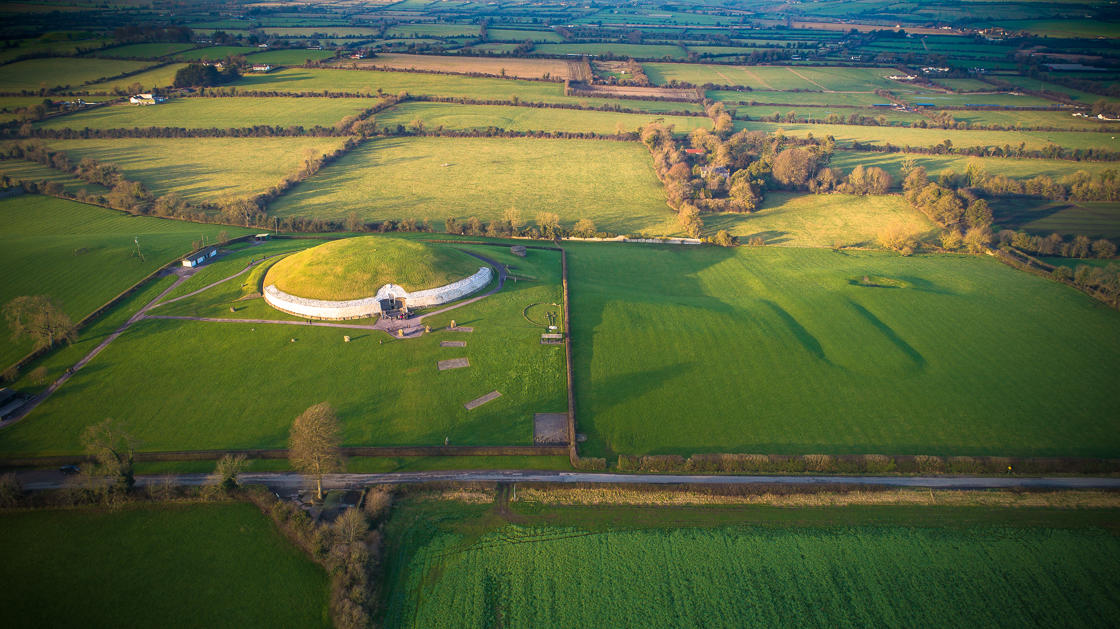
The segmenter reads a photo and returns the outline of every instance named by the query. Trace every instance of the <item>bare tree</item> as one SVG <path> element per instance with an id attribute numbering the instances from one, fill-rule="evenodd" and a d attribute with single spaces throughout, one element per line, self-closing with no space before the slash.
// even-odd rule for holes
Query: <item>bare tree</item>
<path id="1" fill-rule="evenodd" d="M 334 530 L 337 542 L 348 544 L 352 544 L 356 542 L 361 541 L 368 530 L 369 524 L 365 515 L 361 510 L 351 507 L 342 513 L 336 520 L 334 524 Z"/>
<path id="2" fill-rule="evenodd" d="M 110 417 L 97 424 L 87 426 L 81 436 L 81 442 L 87 455 L 95 461 L 95 475 L 113 478 L 116 488 L 127 491 L 133 487 L 135 481 L 133 472 L 135 439 L 111 419 Z"/>
<path id="3" fill-rule="evenodd" d="M 76 327 L 70 319 L 53 300 L 43 294 L 38 296 L 23 296 L 13 299 L 4 306 L 3 313 L 12 332 L 12 340 L 17 341 L 24 337 L 32 338 L 35 350 L 45 347 L 53 347 L 56 342 L 64 340 L 73 343 L 77 338 Z"/>
<path id="4" fill-rule="evenodd" d="M 217 462 L 215 470 L 215 475 L 218 479 L 218 485 L 222 490 L 229 491 L 235 489 L 238 485 L 238 477 L 244 470 L 246 466 L 246 456 L 243 454 L 232 455 L 227 453 Z"/>
<path id="5" fill-rule="evenodd" d="M 338 470 L 341 466 L 341 427 L 336 412 L 328 403 L 322 402 L 309 408 L 294 420 L 290 433 L 289 448 L 289 461 L 297 469 L 316 478 L 317 499 L 322 500 L 322 478 L 324 474 Z"/>

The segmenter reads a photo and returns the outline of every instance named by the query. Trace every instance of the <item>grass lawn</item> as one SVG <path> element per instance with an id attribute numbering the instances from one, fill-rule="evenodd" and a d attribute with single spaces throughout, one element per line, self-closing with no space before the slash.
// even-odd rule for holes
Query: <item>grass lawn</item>
<path id="1" fill-rule="evenodd" d="M 447 56 L 382 53 L 371 59 L 355 62 L 344 60 L 340 62 L 345 67 L 355 63 L 358 67 L 367 66 L 430 70 L 446 72 L 468 73 L 473 72 L 514 77 L 531 78 L 540 78 L 546 75 L 556 78 L 569 78 L 568 63 L 564 60 L 542 59 L 468 57 L 451 55 Z"/>
<path id="2" fill-rule="evenodd" d="M 991 259 L 957 255 L 902 257 L 889 253 L 771 247 L 728 249 L 640 245 L 568 245 L 578 429 L 590 437 L 583 450 L 588 455 L 719 452 L 1068 456 L 1113 457 L 1120 451 L 1120 405 L 1113 394 L 1120 365 L 1120 314 L 1065 286 L 1013 270 Z M 864 276 L 892 287 L 861 286 Z"/>
<path id="3" fill-rule="evenodd" d="M 0 91 L 10 91 L 37 90 L 44 86 L 48 88 L 59 86 L 68 86 L 75 89 L 88 82 L 141 69 L 151 64 L 151 62 L 69 57 L 67 58 L 43 58 L 31 59 L 0 66 Z"/>
<path id="4" fill-rule="evenodd" d="M 17 296 L 46 294 L 58 301 L 75 322 L 159 267 L 190 251 L 193 243 L 205 234 L 212 239 L 222 230 L 235 237 L 249 230 L 136 216 L 85 204 L 37 195 L 21 195 L 0 201 L 0 268 L 4 269 L 4 280 L 0 285 L 0 303 L 6 303 Z M 5 322 L 0 324 L 0 363 L 6 366 L 31 349 L 28 341 L 12 342 Z M 135 257 L 134 237 L 138 238 L 145 260 Z"/>
<path id="5" fill-rule="evenodd" d="M 110 416 L 126 424 L 146 450 L 284 447 L 292 420 L 307 407 L 323 401 L 333 404 L 343 420 L 344 445 L 438 445 L 447 438 L 452 445 L 529 444 L 532 440 L 532 414 L 566 409 L 563 347 L 540 345 L 541 326 L 528 322 L 521 313 L 529 305 L 559 303 L 561 298 L 559 253 L 532 250 L 527 258 L 517 258 L 501 247 L 467 247 L 515 267 L 517 274 L 537 279 L 510 283 L 499 294 L 424 321 L 436 331 L 417 339 L 397 340 L 381 332 L 292 325 L 188 322 L 179 320 L 148 320 L 135 324 L 29 417 L 0 434 L 0 452 L 15 453 L 79 452 L 79 435 L 84 426 Z M 153 310 L 152 314 L 204 314 L 218 317 L 246 292 L 235 279 L 199 296 Z M 502 397 L 468 412 L 462 405 L 495 389 Z M 436 361 L 467 357 L 471 367 L 439 372 Z M 438 331 L 452 320 L 475 329 L 472 334 Z M 237 304 L 259 304 L 261 314 L 282 319 L 259 299 Z M 447 340 L 467 341 L 465 348 L 441 348 L 439 342 Z M 343 343 L 343 334 L 351 335 L 352 343 Z"/>
<path id="6" fill-rule="evenodd" d="M 88 140 L 60 140 L 47 143 L 51 148 L 65 151 L 76 163 L 85 157 L 116 165 L 127 178 L 142 182 L 157 196 L 173 192 L 191 201 L 216 201 L 225 196 L 247 196 L 263 192 L 300 168 L 308 151 L 321 154 L 335 150 L 344 142 L 341 138 L 285 137 L 279 138 L 144 138 Z"/>
<path id="7" fill-rule="evenodd" d="M 0 516 L 4 532 L 0 544 L 5 557 L 0 573 L 5 585 L 0 594 L 8 627 L 125 626 L 195 627 L 208 626 L 272 627 L 276 626 L 329 627 L 327 575 L 284 539 L 256 506 L 240 503 L 183 505 L 179 504 L 131 505 L 115 511 L 91 509 L 8 512 Z"/>
<path id="8" fill-rule="evenodd" d="M 936 226 L 899 196 L 862 196 L 837 194 L 813 195 L 772 192 L 768 194 L 760 210 L 750 214 L 730 213 L 704 216 L 705 232 L 712 234 L 723 228 L 744 242 L 753 237 L 762 237 L 767 244 L 805 247 L 832 247 L 836 245 L 876 247 L 877 232 L 890 225 L 901 224 L 912 232 L 925 235 L 937 233 Z"/>
<path id="9" fill-rule="evenodd" d="M 556 212 L 564 225 L 571 225 L 581 218 L 591 218 L 599 229 L 633 234 L 647 230 L 655 234 L 676 232 L 675 217 L 666 205 L 646 149 L 636 143 L 587 140 L 425 137 L 421 138 L 386 138 L 367 142 L 273 202 L 268 209 L 272 214 L 340 219 L 353 212 L 365 220 L 430 219 L 439 228 L 447 217 L 465 219 L 474 215 L 487 222 L 499 218 L 511 206 L 520 210 L 524 219 L 532 222 L 539 211 Z"/>
<path id="10" fill-rule="evenodd" d="M 857 165 L 881 167 L 893 176 L 895 187 L 901 188 L 902 179 L 901 168 L 906 158 L 912 158 L 917 166 L 924 167 L 930 175 L 935 177 L 946 171 L 965 173 L 970 162 L 980 164 L 989 173 L 995 175 L 1000 174 L 1023 180 L 1039 175 L 1046 175 L 1056 179 L 1081 171 L 1096 173 L 1115 168 L 1115 163 L 1105 162 L 1036 159 L 988 158 L 959 155 L 941 155 L 898 153 L 857 152 L 838 151 L 833 155 L 830 165 L 848 173 Z"/>
<path id="11" fill-rule="evenodd" d="M 504 518 L 486 505 L 432 502 L 399 506 L 387 528 L 385 627 L 485 627 L 497 618 L 506 627 L 741 627 L 836 626 L 838 618 L 853 626 L 1012 626 L 1067 625 L 1110 628 L 1120 619 L 1120 587 L 1112 576 L 1120 566 L 1120 536 L 1096 527 L 1116 512 L 1096 509 L 1077 520 L 1059 510 L 1034 509 L 1028 516 L 1048 524 L 1020 523 L 1026 509 L 866 507 L 786 509 L 771 507 L 722 507 L 700 508 L 555 507 L 512 502 L 512 516 Z"/>
<path id="12" fill-rule="evenodd" d="M 66 128 L 81 129 L 85 128 L 98 129 L 164 127 L 189 128 L 237 128 L 261 125 L 274 126 L 331 126 L 347 116 L 359 113 L 377 102 L 368 99 L 322 98 L 185 98 L 173 99 L 155 106 L 138 106 L 125 103 L 80 111 L 73 114 L 49 119 L 38 124 L 40 128 L 55 129 Z"/>
<path id="13" fill-rule="evenodd" d="M 175 74 L 188 64 L 182 63 L 172 63 L 153 69 L 117 79 L 82 86 L 80 90 L 92 93 L 121 92 L 129 92 L 132 85 L 137 84 L 146 90 L 169 87 L 173 84 Z"/>
<path id="14" fill-rule="evenodd" d="M 688 110 L 699 111 L 699 106 L 694 103 L 665 102 L 564 96 L 562 85 L 550 82 L 399 72 L 386 72 L 370 70 L 318 69 L 290 68 L 265 74 L 246 75 L 234 84 L 238 89 L 311 92 L 373 93 L 380 89 L 389 94 L 404 92 L 420 95 L 435 95 L 490 100 L 510 100 L 516 98 L 523 102 L 570 103 L 593 107 L 607 105 L 655 112 Z"/>
<path id="15" fill-rule="evenodd" d="M 697 128 L 712 129 L 711 118 L 695 116 L 676 116 L 653 114 L 635 114 L 550 108 L 507 106 L 464 105 L 424 102 L 407 102 L 377 114 L 375 119 L 378 126 L 394 128 L 398 125 L 409 127 L 418 119 L 429 129 L 443 128 L 456 130 L 498 128 L 515 131 L 542 131 L 581 133 L 614 134 L 619 131 L 632 132 L 657 119 L 666 125 L 673 125 L 678 133 L 688 133 Z"/>
<path id="16" fill-rule="evenodd" d="M 788 136 L 804 137 L 811 133 L 815 137 L 833 136 L 840 145 L 856 142 L 878 145 L 892 144 L 897 147 L 912 146 L 934 146 L 949 138 L 954 147 L 1018 146 L 1022 142 L 1028 150 L 1042 149 L 1053 143 L 1067 149 L 1097 149 L 1120 152 L 1120 140 L 1111 134 L 1069 131 L 1046 132 L 927 129 L 849 125 L 752 122 L 736 121 L 735 128 L 773 133 L 780 129 Z"/>
<path id="17" fill-rule="evenodd" d="M 1042 199 L 992 199 L 991 204 L 997 226 L 1001 228 L 1022 230 L 1043 235 L 1054 233 L 1065 235 L 1081 234 L 1096 238 L 1120 238 L 1120 203 L 1112 202 L 1050 201 Z"/>

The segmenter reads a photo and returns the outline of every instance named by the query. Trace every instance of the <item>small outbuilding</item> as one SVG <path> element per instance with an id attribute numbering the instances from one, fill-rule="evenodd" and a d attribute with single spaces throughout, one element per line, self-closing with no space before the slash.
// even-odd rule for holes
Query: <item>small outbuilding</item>
<path id="1" fill-rule="evenodd" d="M 259 233 L 254 235 L 254 241 L 265 241 L 270 239 L 270 233 Z"/>
<path id="2" fill-rule="evenodd" d="M 200 266 L 217 255 L 219 249 L 215 246 L 211 246 L 203 249 L 183 259 L 181 264 L 185 267 L 192 268 Z"/>
<path id="3" fill-rule="evenodd" d="M 143 93 L 132 96 L 129 100 L 130 104 L 141 105 L 149 105 L 161 103 L 167 100 L 166 98 L 155 95 L 151 93 Z"/>

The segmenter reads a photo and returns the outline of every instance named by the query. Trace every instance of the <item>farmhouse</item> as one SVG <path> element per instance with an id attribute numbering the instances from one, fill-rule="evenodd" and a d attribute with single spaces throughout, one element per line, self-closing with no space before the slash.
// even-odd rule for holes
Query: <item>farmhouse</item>
<path id="1" fill-rule="evenodd" d="M 265 73 L 269 72 L 274 68 L 269 64 L 256 64 L 250 67 L 253 72 L 261 72 Z"/>
<path id="2" fill-rule="evenodd" d="M 131 104 L 140 105 L 148 105 L 161 103 L 166 101 L 166 98 L 154 95 L 150 93 L 142 93 L 131 96 L 129 101 Z"/>
<path id="3" fill-rule="evenodd" d="M 218 251 L 217 246 L 212 246 L 203 249 L 187 257 L 182 260 L 182 266 L 190 268 L 198 267 L 217 255 Z"/>

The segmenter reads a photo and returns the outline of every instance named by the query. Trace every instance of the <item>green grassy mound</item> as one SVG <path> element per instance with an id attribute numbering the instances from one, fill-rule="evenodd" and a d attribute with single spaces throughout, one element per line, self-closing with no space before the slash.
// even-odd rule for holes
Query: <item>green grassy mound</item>
<path id="1" fill-rule="evenodd" d="M 391 282 L 411 291 L 438 287 L 462 279 L 477 272 L 482 262 L 456 249 L 395 238 L 366 236 L 329 242 L 290 256 L 275 264 L 266 275 L 264 286 L 275 285 L 283 291 L 304 298 L 335 300 L 355 299 L 373 296 L 379 288 Z"/>

